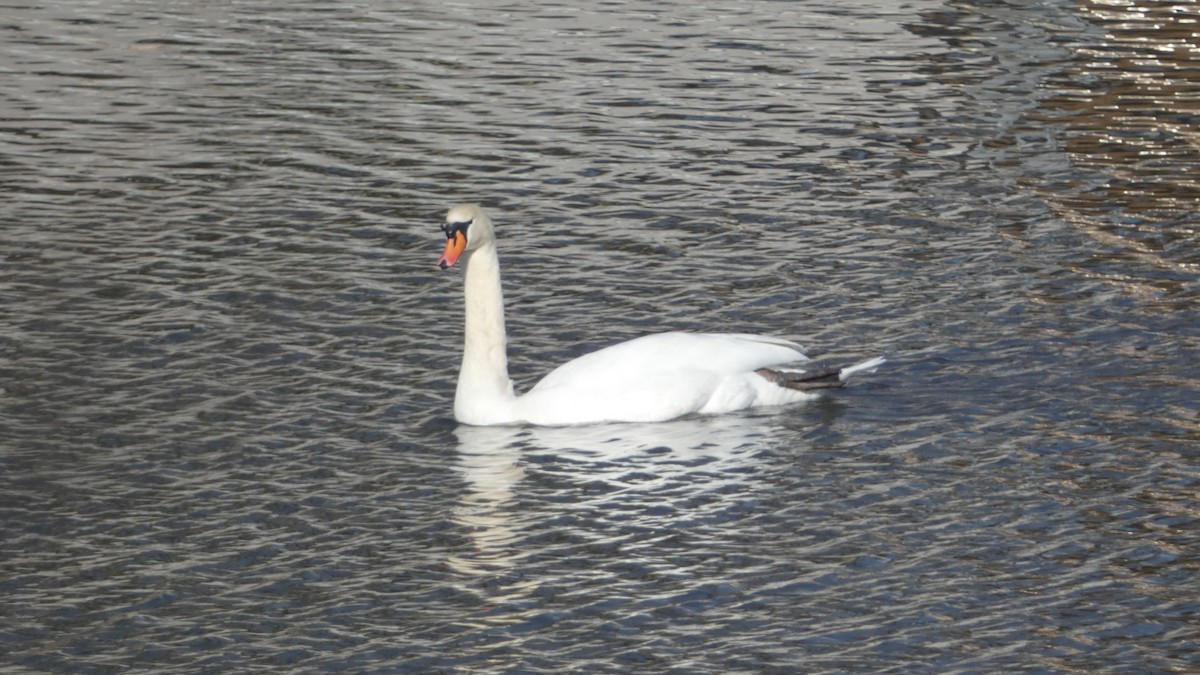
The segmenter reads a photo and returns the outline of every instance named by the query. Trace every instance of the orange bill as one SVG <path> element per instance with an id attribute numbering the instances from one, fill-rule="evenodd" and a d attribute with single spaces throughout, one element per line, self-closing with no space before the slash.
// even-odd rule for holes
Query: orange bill
<path id="1" fill-rule="evenodd" d="M 437 263 L 443 270 L 455 264 L 465 249 L 467 241 L 465 235 L 460 231 L 455 231 L 448 239 L 444 250 Z"/>

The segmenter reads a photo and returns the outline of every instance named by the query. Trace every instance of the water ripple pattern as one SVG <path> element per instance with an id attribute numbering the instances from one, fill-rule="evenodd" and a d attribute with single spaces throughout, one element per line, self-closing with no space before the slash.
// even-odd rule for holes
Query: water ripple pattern
<path id="1" fill-rule="evenodd" d="M 81 673 L 154 672 L 1187 672 L 1200 669 L 1200 395 L 1197 241 L 1196 7 L 1183 1 L 995 3 L 982 1 L 451 3 L 183 3 L 118 1 L 6 5 L 0 41 L 0 671 Z M 553 429 L 458 427 L 450 415 L 461 340 L 461 270 L 436 268 L 440 217 L 459 200 L 488 206 L 501 238 L 513 378 L 524 389 L 557 363 L 624 338 L 670 329 L 758 332 L 796 339 L 825 359 L 887 354 L 888 367 L 813 405 L 671 422 Z"/>

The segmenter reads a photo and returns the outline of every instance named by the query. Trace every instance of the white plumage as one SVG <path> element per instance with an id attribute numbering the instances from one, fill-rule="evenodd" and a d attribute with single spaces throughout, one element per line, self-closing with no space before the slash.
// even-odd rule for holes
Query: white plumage
<path id="1" fill-rule="evenodd" d="M 466 313 L 464 351 L 454 407 L 456 420 L 466 424 L 481 425 L 528 423 L 539 425 L 562 425 L 604 422 L 660 422 L 691 413 L 722 413 L 757 406 L 785 404 L 814 398 L 813 389 L 836 386 L 850 373 L 874 368 L 884 361 L 880 357 L 848 368 L 824 370 L 807 379 L 800 364 L 808 360 L 797 343 L 777 338 L 743 334 L 672 332 L 645 336 L 590 353 L 557 367 L 523 396 L 515 395 L 508 375 L 502 293 L 493 225 L 485 212 L 477 205 L 461 205 L 450 208 L 444 227 L 448 243 L 439 263 L 444 269 L 464 257 Z"/>

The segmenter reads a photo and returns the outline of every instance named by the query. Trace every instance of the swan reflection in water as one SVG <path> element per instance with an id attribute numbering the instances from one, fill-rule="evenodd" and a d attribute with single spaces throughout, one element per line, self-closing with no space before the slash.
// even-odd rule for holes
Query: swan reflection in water
<path id="1" fill-rule="evenodd" d="M 692 418 L 656 424 L 607 424 L 570 427 L 457 427 L 458 470 L 466 480 L 466 490 L 455 509 L 454 518 L 472 540 L 472 550 L 449 557 L 450 569 L 475 580 L 505 576 L 531 555 L 545 554 L 546 523 L 554 518 L 564 537 L 595 538 L 597 529 L 612 529 L 604 524 L 592 526 L 619 508 L 623 524 L 666 529 L 672 525 L 674 509 L 664 509 L 664 502 L 684 503 L 698 494 L 724 494 L 734 485 L 751 481 L 760 469 L 754 459 L 773 446 L 783 431 L 778 412 Z M 539 581 L 525 575 L 504 584 L 505 600 L 528 593 Z M 573 522 L 580 526 L 578 532 L 569 531 Z"/>

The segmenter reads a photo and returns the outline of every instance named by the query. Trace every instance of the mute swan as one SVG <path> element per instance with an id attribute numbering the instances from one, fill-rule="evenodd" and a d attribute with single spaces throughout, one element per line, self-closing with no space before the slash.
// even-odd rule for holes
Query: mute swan
<path id="1" fill-rule="evenodd" d="M 505 424 L 564 425 L 604 422 L 658 422 L 693 413 L 723 413 L 751 407 L 785 404 L 815 398 L 811 390 L 839 387 L 851 373 L 873 369 L 885 361 L 879 357 L 849 367 L 806 370 L 782 365 L 808 361 L 797 343 L 771 337 L 741 334 L 667 332 L 641 337 L 579 357 L 553 370 L 524 395 L 516 396 L 507 370 L 506 336 L 498 254 L 492 221 L 478 205 L 464 204 L 449 208 L 443 229 L 448 240 L 437 264 L 444 270 L 463 258 L 465 270 L 465 341 L 454 406 L 455 420 L 468 425 L 501 425 Z"/>

